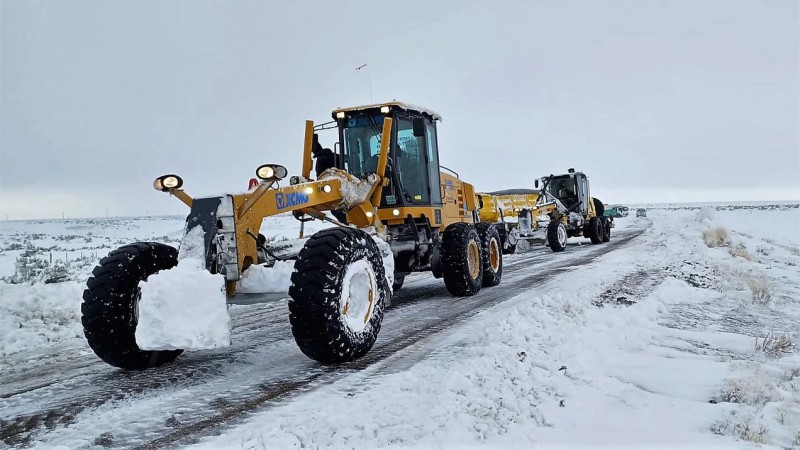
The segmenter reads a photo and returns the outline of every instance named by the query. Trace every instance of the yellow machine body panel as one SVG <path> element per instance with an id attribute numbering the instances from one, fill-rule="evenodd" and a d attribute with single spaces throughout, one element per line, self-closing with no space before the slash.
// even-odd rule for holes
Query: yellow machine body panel
<path id="1" fill-rule="evenodd" d="M 474 223 L 472 211 L 476 209 L 477 201 L 474 188 L 471 184 L 467 183 L 448 173 L 441 172 L 440 175 L 442 191 L 442 204 L 444 226 L 457 222 L 461 222 Z"/>
<path id="2" fill-rule="evenodd" d="M 378 219 L 387 226 L 402 224 L 409 215 L 415 218 L 424 216 L 429 218 L 432 228 L 445 228 L 450 224 L 458 222 L 474 223 L 473 212 L 476 208 L 477 200 L 473 186 L 445 172 L 440 172 L 442 205 L 398 207 L 394 208 L 386 207 L 378 209 Z"/>
<path id="3" fill-rule="evenodd" d="M 504 218 L 513 217 L 517 217 L 523 209 L 531 210 L 535 209 L 535 205 L 539 195 L 538 193 L 516 194 L 497 194 L 479 193 L 478 195 L 481 201 L 481 206 L 479 210 L 479 216 L 481 221 L 488 222 L 500 222 Z"/>

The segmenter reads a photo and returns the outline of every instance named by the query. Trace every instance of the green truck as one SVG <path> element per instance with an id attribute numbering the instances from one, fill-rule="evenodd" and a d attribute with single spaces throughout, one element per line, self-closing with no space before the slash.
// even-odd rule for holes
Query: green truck
<path id="1" fill-rule="evenodd" d="M 629 207 L 622 205 L 605 205 L 604 213 L 603 215 L 607 217 L 623 217 L 627 216 L 629 212 Z"/>

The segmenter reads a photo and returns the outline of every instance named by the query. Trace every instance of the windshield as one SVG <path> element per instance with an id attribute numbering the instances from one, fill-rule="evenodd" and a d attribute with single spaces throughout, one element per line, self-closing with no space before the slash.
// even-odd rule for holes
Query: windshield
<path id="1" fill-rule="evenodd" d="M 345 164 L 344 169 L 353 175 L 362 178 L 368 174 L 376 172 L 380 147 L 380 141 L 383 122 L 383 115 L 364 115 L 349 118 L 343 130 L 343 159 Z"/>
<path id="2" fill-rule="evenodd" d="M 561 200 L 575 198 L 577 200 L 575 179 L 571 177 L 565 177 L 561 178 L 553 178 L 548 186 L 548 192 L 555 197 Z"/>

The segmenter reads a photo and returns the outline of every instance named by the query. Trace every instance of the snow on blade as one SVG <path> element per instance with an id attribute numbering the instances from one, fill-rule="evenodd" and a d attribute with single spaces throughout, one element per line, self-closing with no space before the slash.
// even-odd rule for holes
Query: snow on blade
<path id="1" fill-rule="evenodd" d="M 230 322 L 224 289 L 224 276 L 211 274 L 207 271 L 203 260 L 192 258 L 183 258 L 175 268 L 155 274 L 139 284 L 141 291 L 141 298 L 138 305 L 138 322 L 135 334 L 137 345 L 144 350 L 163 350 L 180 349 L 191 350 L 215 348 L 230 345 Z"/>
<path id="2" fill-rule="evenodd" d="M 273 267 L 267 267 L 260 265 L 252 265 L 242 274 L 242 278 L 237 284 L 236 292 L 252 294 L 261 293 L 288 293 L 289 287 L 291 283 L 290 277 L 294 270 L 294 261 L 276 261 Z"/>

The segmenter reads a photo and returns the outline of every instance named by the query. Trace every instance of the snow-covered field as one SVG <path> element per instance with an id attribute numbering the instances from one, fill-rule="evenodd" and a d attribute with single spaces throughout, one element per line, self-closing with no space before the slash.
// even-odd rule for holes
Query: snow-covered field
<path id="1" fill-rule="evenodd" d="M 576 264 L 467 320 L 423 338 L 377 362 L 272 404 L 260 405 L 247 416 L 192 445 L 199 448 L 461 448 L 479 446 L 499 448 L 747 448 L 800 448 L 800 209 L 794 206 L 777 209 L 649 209 L 647 219 L 620 218 L 615 232 L 644 227 L 644 234 L 587 264 Z M 151 239 L 177 243 L 182 227 L 181 218 L 81 221 L 11 222 L 0 225 L 0 277 L 13 278 L 16 260 L 29 244 L 78 260 L 82 251 L 87 264 L 69 269 L 74 281 L 46 284 L 0 284 L 0 356 L 42 352 L 61 343 L 82 341 L 79 309 L 83 281 L 99 257 L 124 242 Z M 297 224 L 277 218 L 271 236 L 294 236 Z M 578 247 L 546 258 L 572 258 Z M 703 240 L 717 237 L 721 246 L 709 247 Z M 515 254 L 505 260 L 508 265 L 525 256 Z M 9 249 L 16 242 L 24 249 Z M 505 278 L 501 286 L 518 277 Z"/>

